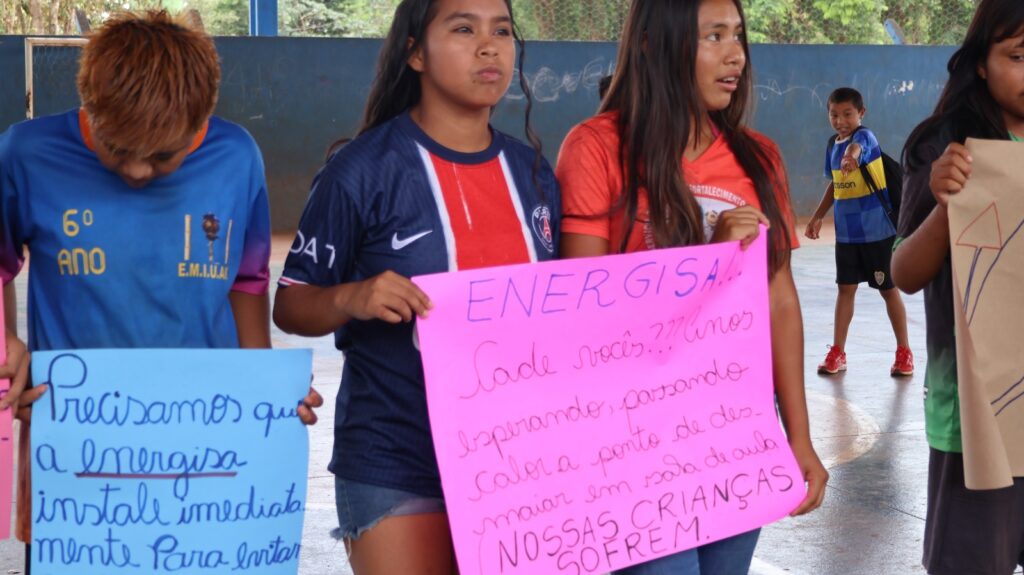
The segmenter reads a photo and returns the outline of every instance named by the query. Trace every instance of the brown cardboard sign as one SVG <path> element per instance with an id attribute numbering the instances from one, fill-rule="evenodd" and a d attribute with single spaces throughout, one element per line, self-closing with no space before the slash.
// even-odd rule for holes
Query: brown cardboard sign
<path id="1" fill-rule="evenodd" d="M 965 189 L 952 197 L 949 206 L 950 242 L 953 272 L 959 392 L 966 484 L 970 489 L 993 489 L 1011 486 L 1014 477 L 1024 477 L 1024 296 L 1024 143 L 968 139 L 967 146 L 973 159 L 972 172 Z"/>

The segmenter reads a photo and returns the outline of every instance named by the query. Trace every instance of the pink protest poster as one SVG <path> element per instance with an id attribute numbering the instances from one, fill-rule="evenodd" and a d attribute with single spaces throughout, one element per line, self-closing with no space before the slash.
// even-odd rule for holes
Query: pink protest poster
<path id="1" fill-rule="evenodd" d="M 742 533 L 787 516 L 806 495 L 801 474 L 776 417 L 773 393 L 765 234 L 744 252 L 734 243 L 497 268 L 413 278 L 435 302 L 429 318 L 418 324 L 432 430 L 460 571 L 465 575 L 604 573 Z"/>
<path id="2" fill-rule="evenodd" d="M 13 450 L 12 415 L 15 408 L 0 411 L 0 539 L 6 539 L 10 537 L 12 497 L 13 465 Z M 6 363 L 6 345 L 4 325 L 4 314 L 3 297 L 0 295 L 0 364 Z M 10 380 L 3 378 L 0 382 L 0 398 L 6 395 L 10 387 Z"/>

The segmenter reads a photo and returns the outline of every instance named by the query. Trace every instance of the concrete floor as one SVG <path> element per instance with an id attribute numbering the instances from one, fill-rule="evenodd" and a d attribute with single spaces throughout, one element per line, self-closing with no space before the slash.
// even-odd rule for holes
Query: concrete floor
<path id="1" fill-rule="evenodd" d="M 833 314 L 836 292 L 834 281 L 834 247 L 807 243 L 794 257 L 794 271 L 804 315 L 806 385 L 814 443 L 831 475 L 827 496 L 822 508 L 806 517 L 784 520 L 765 529 L 756 553 L 755 573 L 826 574 L 925 574 L 920 564 L 926 502 L 928 448 L 924 433 L 923 380 L 926 355 L 923 304 L 920 295 L 905 298 L 911 343 L 918 364 L 914 377 L 897 379 L 888 376 L 896 345 L 881 296 L 864 285 L 858 292 L 857 305 L 847 344 L 848 372 L 835 376 L 818 376 L 815 367 L 824 357 L 833 335 Z"/>
<path id="2" fill-rule="evenodd" d="M 873 290 L 863 287 L 858 294 L 857 307 L 847 346 L 849 369 L 844 375 L 823 377 L 816 374 L 816 365 L 822 360 L 832 339 L 832 322 L 835 297 L 833 251 L 828 237 L 815 242 L 807 241 L 794 255 L 794 272 L 802 303 L 805 324 L 806 384 L 814 442 L 832 476 L 823 508 L 803 518 L 785 520 L 764 528 L 751 572 L 756 575 L 791 574 L 909 575 L 925 573 L 920 564 L 926 500 L 927 446 L 925 438 L 922 393 L 925 358 L 925 330 L 921 296 L 906 297 L 910 335 L 918 371 L 912 378 L 892 379 L 887 372 L 894 356 L 895 343 L 882 300 Z M 275 330 L 273 343 L 278 347 L 314 347 L 315 385 L 325 397 L 326 406 L 318 412 L 322 422 L 310 430 L 309 492 L 300 571 L 302 575 L 350 574 L 343 546 L 329 537 L 328 531 L 336 525 L 332 478 L 326 470 L 332 443 L 333 408 L 342 362 L 329 337 L 312 340 L 288 336 Z M 23 565 L 22 546 L 13 540 L 0 543 L 0 573 L 19 574 Z M 282 257 L 290 239 L 275 243 L 274 277 L 279 276 Z"/>

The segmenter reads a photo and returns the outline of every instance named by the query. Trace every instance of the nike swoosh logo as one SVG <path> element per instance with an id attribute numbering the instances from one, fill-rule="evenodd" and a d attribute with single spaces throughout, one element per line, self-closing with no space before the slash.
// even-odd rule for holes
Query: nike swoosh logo
<path id="1" fill-rule="evenodd" d="M 399 239 L 397 232 L 392 236 L 391 245 L 392 249 L 398 251 L 404 248 L 420 239 L 432 233 L 432 229 L 403 239 Z"/>

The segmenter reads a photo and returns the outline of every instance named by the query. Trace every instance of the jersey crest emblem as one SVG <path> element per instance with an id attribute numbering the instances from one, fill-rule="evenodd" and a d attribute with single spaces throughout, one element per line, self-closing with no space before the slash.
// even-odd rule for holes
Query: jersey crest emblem
<path id="1" fill-rule="evenodd" d="M 538 206 L 533 210 L 531 219 L 532 229 L 535 235 L 541 242 L 549 253 L 554 253 L 553 237 L 553 233 L 551 225 L 551 213 L 549 207 L 543 204 Z"/>

